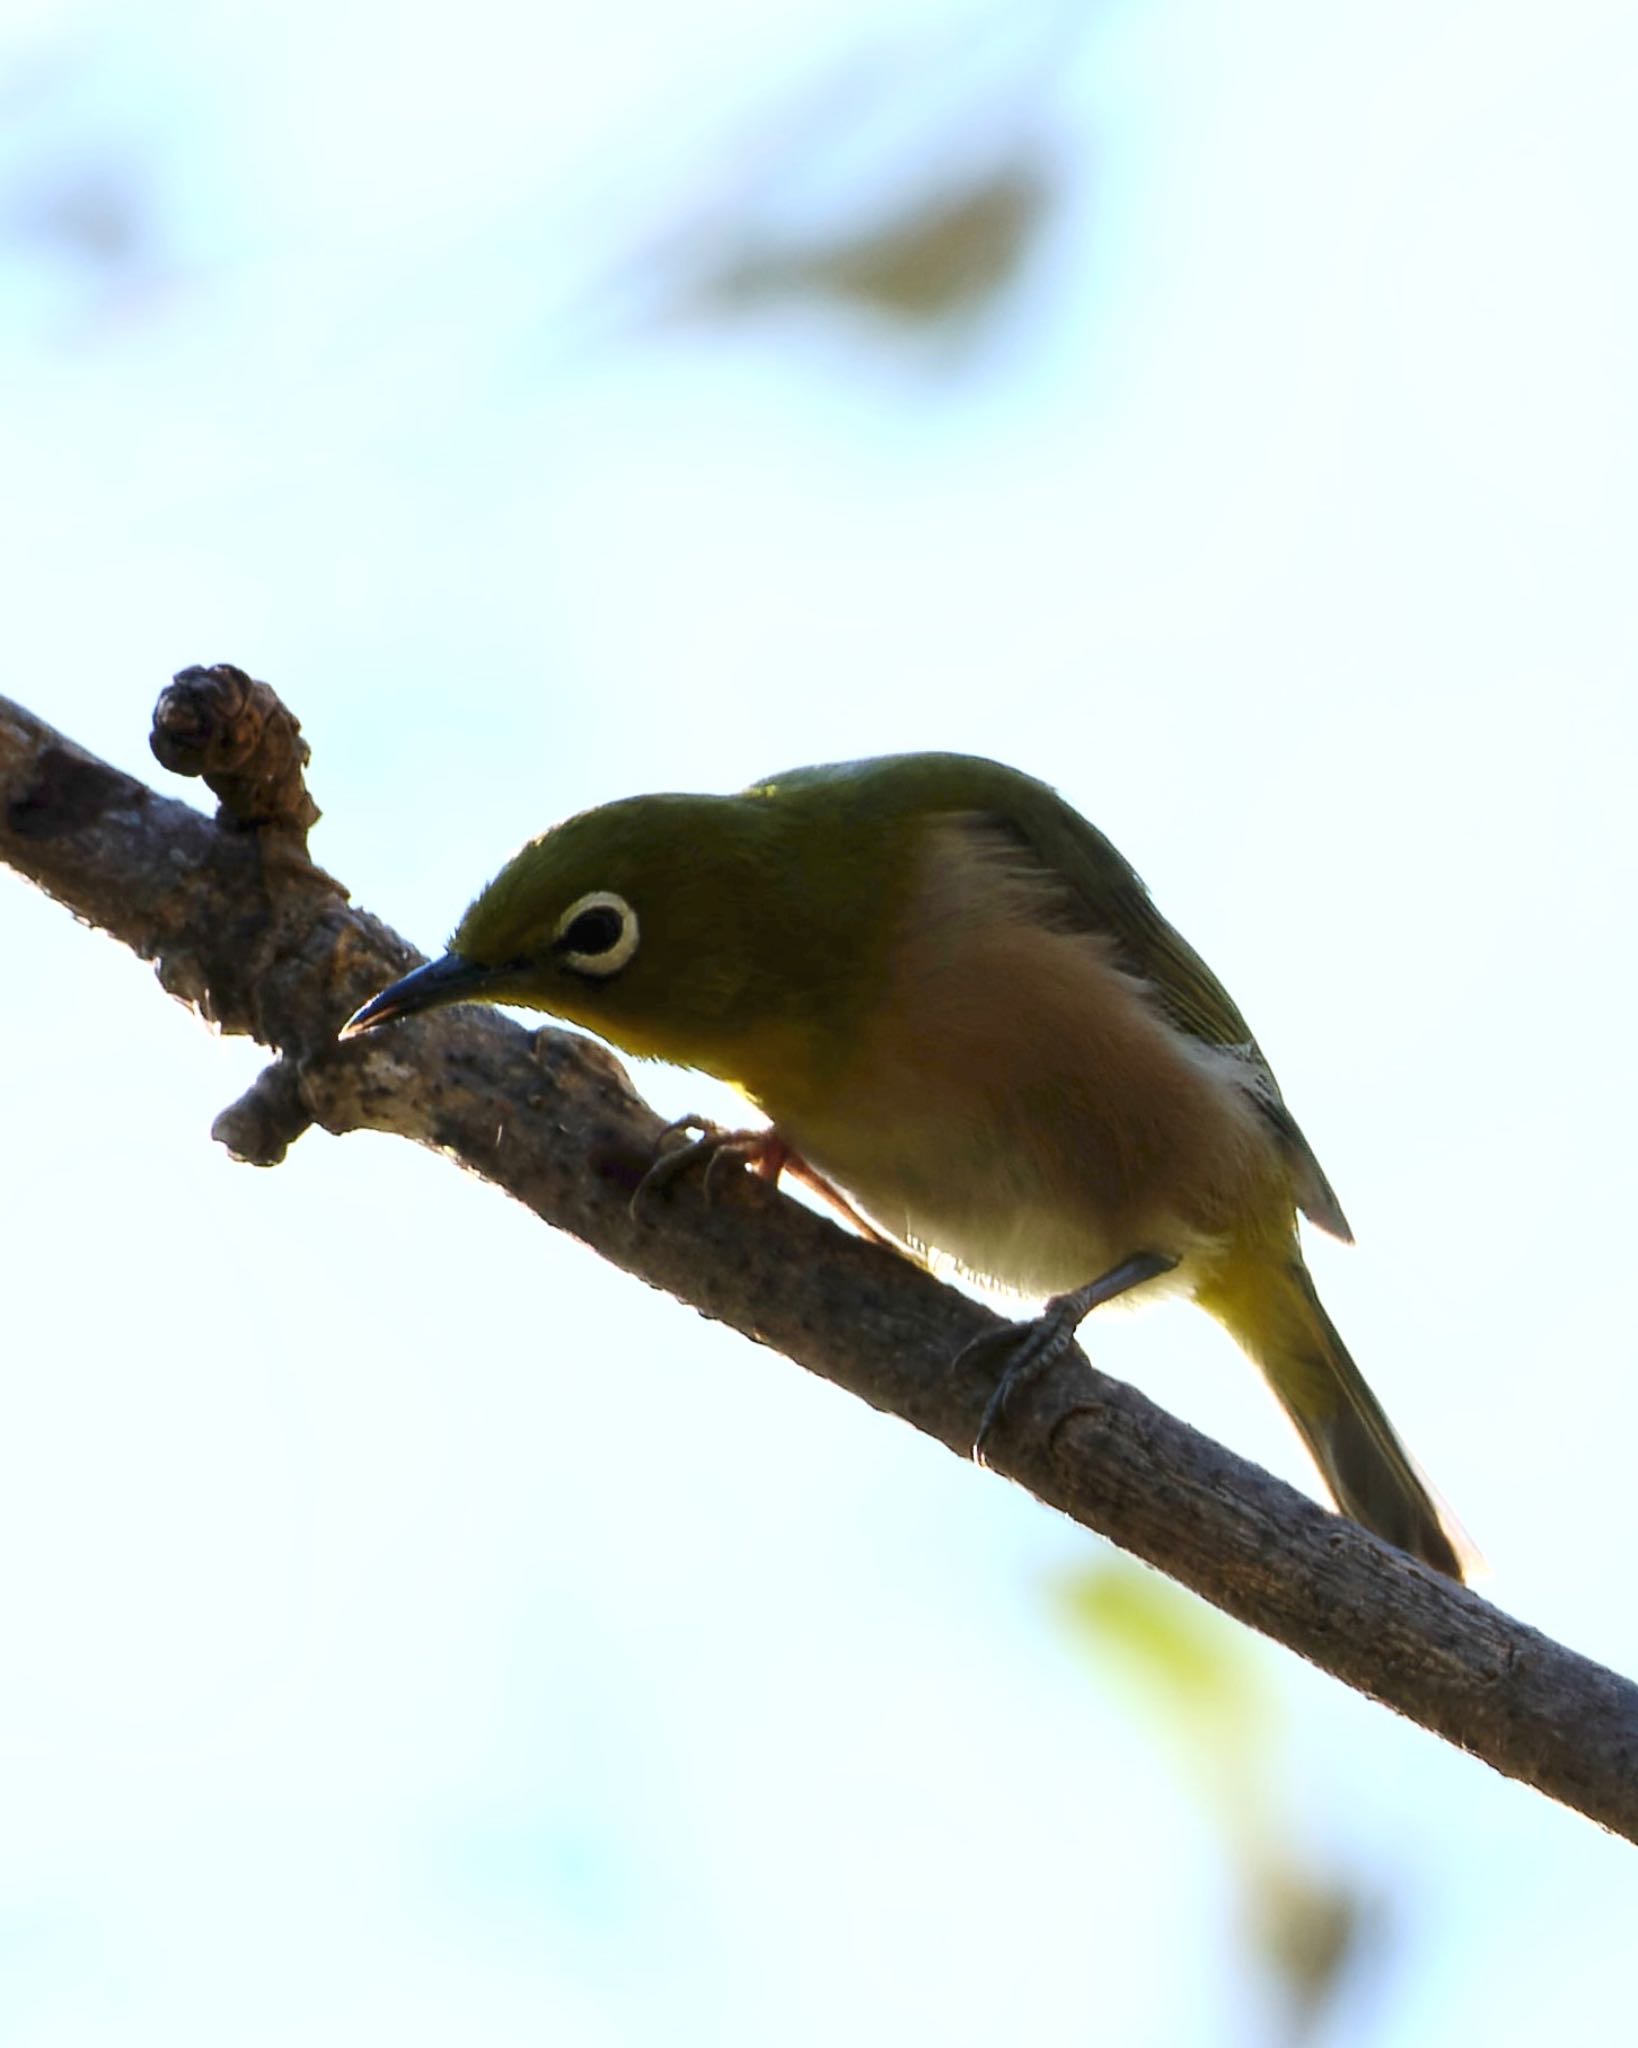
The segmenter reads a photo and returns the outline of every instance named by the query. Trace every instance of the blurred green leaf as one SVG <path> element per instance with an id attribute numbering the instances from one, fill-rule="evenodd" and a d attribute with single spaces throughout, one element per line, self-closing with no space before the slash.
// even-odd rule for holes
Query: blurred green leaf
<path id="1" fill-rule="evenodd" d="M 808 297 L 847 301 L 885 319 L 908 325 L 929 324 L 967 316 L 1001 296 L 1017 277 L 1050 212 L 1056 188 L 1044 161 L 1032 152 L 1023 151 L 978 175 L 935 189 L 857 229 L 835 235 L 784 240 L 769 231 L 739 248 L 698 282 L 699 298 L 720 308 L 734 309 L 775 300 Z"/>

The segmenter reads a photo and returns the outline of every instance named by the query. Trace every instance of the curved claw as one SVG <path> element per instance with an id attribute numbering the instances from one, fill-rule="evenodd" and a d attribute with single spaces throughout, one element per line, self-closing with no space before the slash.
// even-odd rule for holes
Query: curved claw
<path id="1" fill-rule="evenodd" d="M 1062 1355 L 1074 1339 L 1081 1315 L 1075 1312 L 1076 1296 L 1057 1297 L 1035 1321 L 985 1333 L 964 1347 L 955 1360 L 958 1365 L 991 1348 L 1010 1353 L 987 1400 L 970 1451 L 974 1462 L 985 1466 L 984 1446 L 1017 1389 Z"/>
<path id="2" fill-rule="evenodd" d="M 1013 1350 L 986 1402 L 972 1446 L 973 1461 L 985 1465 L 984 1445 L 1017 1388 L 1059 1358 L 1073 1341 L 1080 1323 L 1094 1308 L 1172 1270 L 1179 1261 L 1172 1255 L 1141 1251 L 1087 1285 L 1049 1300 L 1040 1316 L 1029 1323 L 982 1334 L 957 1354 L 957 1365 L 983 1349 L 999 1346 Z"/>
<path id="3" fill-rule="evenodd" d="M 675 1118 L 663 1126 L 658 1136 L 658 1147 L 665 1148 L 666 1140 L 681 1132 L 696 1131 L 700 1134 L 681 1146 L 657 1150 L 655 1159 L 644 1173 L 630 1196 L 628 1207 L 633 1220 L 640 1220 L 641 1207 L 648 1197 L 668 1187 L 703 1158 L 707 1160 L 707 1187 L 714 1156 L 733 1137 L 755 1135 L 731 1133 L 708 1119 L 692 1114 Z"/>

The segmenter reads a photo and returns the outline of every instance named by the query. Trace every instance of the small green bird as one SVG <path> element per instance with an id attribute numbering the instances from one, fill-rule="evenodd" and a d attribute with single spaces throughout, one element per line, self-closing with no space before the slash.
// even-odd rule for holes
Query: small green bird
<path id="1" fill-rule="evenodd" d="M 1040 781 L 985 759 L 921 753 L 790 772 L 734 796 L 665 794 L 622 800 L 571 818 L 523 847 L 468 909 L 446 955 L 386 988 L 347 1023 L 344 1037 L 434 1006 L 474 1000 L 536 1008 L 586 1027 L 629 1053 L 698 1069 L 730 1082 L 770 1118 L 773 1163 L 787 1158 L 846 1193 L 887 1236 L 1012 1290 L 1051 1297 L 1034 1351 L 1058 1350 L 1091 1306 L 1137 1287 L 1183 1289 L 1225 1327 L 1268 1377 L 1342 1509 L 1389 1541 L 1460 1580 L 1461 1549 L 1321 1305 L 1299 1249 L 1296 1213 L 1350 1242 L 1347 1220 L 1238 1008 L 1109 841 Z"/>

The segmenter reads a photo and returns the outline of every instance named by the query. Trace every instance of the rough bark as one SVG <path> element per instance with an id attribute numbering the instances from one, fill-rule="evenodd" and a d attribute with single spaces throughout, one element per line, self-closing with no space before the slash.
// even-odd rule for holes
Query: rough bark
<path id="1" fill-rule="evenodd" d="M 654 1156 L 662 1128 L 609 1053 L 556 1028 L 529 1032 L 492 1011 L 452 1009 L 338 1046 L 335 1031 L 356 1006 L 420 957 L 307 859 L 304 833 L 317 814 L 301 778 L 307 749 L 277 698 L 234 669 L 188 670 L 160 703 L 157 746 L 172 763 L 209 777 L 223 804 L 215 821 L 101 762 L 20 707 L 0 698 L 0 858 L 155 965 L 163 987 L 227 1031 L 251 1034 L 278 1055 L 251 1090 L 217 1119 L 214 1135 L 242 1160 L 273 1165 L 307 1126 L 390 1131 L 446 1153 L 622 1267 L 967 1455 L 994 1381 L 995 1356 L 962 1351 L 998 1319 L 891 1252 L 851 1235 L 747 1173 L 684 1177 L 633 1213 L 632 1194 Z M 1021 1391 L 987 1449 L 988 1462 L 1035 1494 L 1364 1693 L 1629 1839 L 1638 1840 L 1638 1688 L 1418 1565 L 1172 1417 L 1074 1352 Z"/>

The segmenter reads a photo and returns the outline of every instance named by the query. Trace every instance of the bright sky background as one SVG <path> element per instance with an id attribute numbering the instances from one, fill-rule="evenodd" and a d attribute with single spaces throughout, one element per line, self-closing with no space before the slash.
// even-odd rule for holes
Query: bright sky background
<path id="1" fill-rule="evenodd" d="M 791 764 L 920 746 L 982 750 L 1046 775 L 1117 839 L 1249 1014 L 1361 1237 L 1313 1247 L 1319 1285 L 1392 1416 L 1488 1556 L 1501 1605 L 1635 1672 L 1630 1326 L 1635 697 L 1637 21 L 1629 7 L 1114 0 L 1044 46 L 1018 14 L 850 0 L 406 7 L 351 0 L 9 6 L 0 25 L 0 687 L 142 775 L 150 703 L 176 667 L 226 658 L 277 684 L 315 746 L 316 854 L 369 907 L 430 948 L 516 841 L 572 808 L 649 787 L 730 787 Z M 1097 1547 L 1008 1487 L 612 1272 L 442 1162 L 386 1140 L 307 1138 L 276 1173 L 233 1167 L 207 1132 L 259 1063 L 157 995 L 148 970 L 9 879 L 0 883 L 5 1326 L 0 1505 L 0 2037 L 12 2048 L 483 2044 L 1062 2043 L 1189 2048 L 1270 2038 L 1236 1945 L 1220 1844 L 1165 1748 L 1056 1621 L 1051 1585 Z M 1383 1941 L 1322 2036 L 1330 2048 L 1592 2039 L 1630 2009 L 1636 1853 L 1268 1649 L 1300 1837 L 1383 1899 Z M 1052 142 L 1064 196 L 1014 295 L 963 336 L 899 337 L 817 304 L 726 321 L 685 303 L 699 250 L 762 195 L 779 223 L 849 221 L 890 169 L 998 147 L 1025 114 Z M 1308 1483 L 1273 1401 L 1203 1318 L 1178 1305 L 1095 1328 L 1097 1358 L 1239 1449 Z M 131 233 L 72 247 L 107 196 L 138 209 Z M 697 1083 L 651 1074 L 662 1108 L 699 1105 Z"/>

